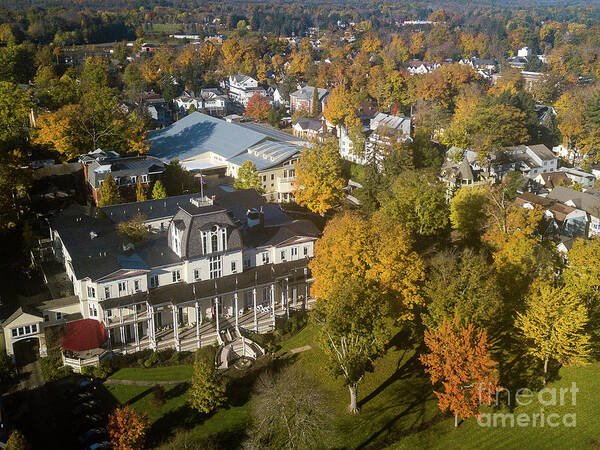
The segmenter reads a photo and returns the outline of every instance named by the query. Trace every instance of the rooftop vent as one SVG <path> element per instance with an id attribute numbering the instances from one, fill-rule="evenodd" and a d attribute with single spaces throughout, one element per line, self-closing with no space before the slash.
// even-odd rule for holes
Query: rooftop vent
<path id="1" fill-rule="evenodd" d="M 98 237 L 98 234 L 96 232 L 92 231 L 90 231 L 89 236 L 90 234 L 90 239 L 96 239 L 94 238 Z"/>

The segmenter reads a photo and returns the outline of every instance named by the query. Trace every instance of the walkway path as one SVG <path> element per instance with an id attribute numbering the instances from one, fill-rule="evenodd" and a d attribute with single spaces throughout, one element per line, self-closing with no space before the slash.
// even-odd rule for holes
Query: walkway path
<path id="1" fill-rule="evenodd" d="M 306 346 L 295 348 L 290 350 L 289 353 L 294 354 L 303 352 L 309 350 L 313 348 L 313 345 L 306 345 Z"/>
<path id="2" fill-rule="evenodd" d="M 175 385 L 191 381 L 191 379 L 178 380 L 158 381 L 133 380 L 106 379 L 103 384 L 124 385 L 137 385 L 141 386 L 168 385 Z"/>

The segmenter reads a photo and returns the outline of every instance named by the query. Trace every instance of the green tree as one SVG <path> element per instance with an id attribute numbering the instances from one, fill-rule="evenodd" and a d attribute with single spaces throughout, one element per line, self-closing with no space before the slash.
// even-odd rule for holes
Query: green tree
<path id="1" fill-rule="evenodd" d="M 164 186 L 169 197 L 170 196 L 175 196 L 190 192 L 197 192 L 197 189 L 193 174 L 188 171 L 181 165 L 177 159 L 174 159 L 165 166 Z"/>
<path id="2" fill-rule="evenodd" d="M 341 376 L 349 391 L 350 401 L 348 408 L 350 413 L 358 413 L 357 397 L 358 388 L 366 373 L 373 370 L 373 361 L 383 352 L 385 343 L 390 335 L 385 316 L 389 313 L 389 304 L 382 300 L 380 290 L 376 285 L 364 281 L 350 280 L 345 284 L 336 286 L 327 297 L 318 297 L 316 304 L 316 319 L 321 325 L 319 343 L 327 357 L 329 371 L 336 377 Z"/>
<path id="3" fill-rule="evenodd" d="M 163 184 L 161 180 L 157 180 L 154 185 L 153 187 L 152 194 L 152 199 L 160 199 L 165 198 L 167 197 L 167 193 Z"/>
<path id="4" fill-rule="evenodd" d="M 144 240 L 148 236 L 149 232 L 148 227 L 145 223 L 146 218 L 143 214 L 139 214 L 135 216 L 135 217 L 128 221 L 119 223 L 117 228 L 120 233 L 124 234 L 130 238 L 134 242 L 138 242 Z"/>
<path id="5" fill-rule="evenodd" d="M 563 365 L 574 365 L 584 362 L 590 354 L 589 337 L 584 330 L 588 322 L 588 315 L 587 310 L 575 293 L 569 291 L 563 287 L 554 287 L 552 283 L 539 281 L 532 287 L 531 292 L 526 301 L 526 309 L 524 313 L 517 313 L 516 326 L 521 332 L 526 343 L 530 354 L 543 361 L 544 385 L 546 381 L 549 360 L 553 359 Z"/>
<path id="6" fill-rule="evenodd" d="M 296 165 L 296 177 L 294 181 L 294 194 L 299 205 L 305 206 L 312 211 L 323 215 L 340 202 L 343 197 L 344 180 L 342 176 L 341 161 L 336 140 L 328 139 L 323 142 L 315 142 L 303 150 Z"/>
<path id="7" fill-rule="evenodd" d="M 116 204 L 122 203 L 119 188 L 116 183 L 111 174 L 107 174 L 98 191 L 99 199 L 99 206 L 108 206 Z"/>
<path id="8" fill-rule="evenodd" d="M 234 189 L 253 189 L 261 194 L 264 192 L 261 181 L 260 176 L 257 171 L 255 165 L 250 161 L 244 161 L 240 167 L 236 178 L 234 182 Z"/>
<path id="9" fill-rule="evenodd" d="M 395 179 L 389 190 L 383 192 L 380 197 L 381 209 L 385 215 L 404 224 L 413 233 L 424 236 L 432 235 L 445 228 L 448 222 L 448 208 L 445 197 L 445 188 L 434 175 L 426 171 L 414 171 L 405 171 Z"/>
<path id="10" fill-rule="evenodd" d="M 213 362 L 205 358 L 197 358 L 194 364 L 193 374 L 189 394 L 189 402 L 192 408 L 200 412 L 207 414 L 214 411 L 226 401 L 225 390 L 225 385 L 222 378 L 215 370 Z"/>
<path id="11" fill-rule="evenodd" d="M 320 106 L 319 95 L 317 86 L 316 88 L 315 86 L 313 90 L 312 101 L 312 106 L 311 115 L 316 118 L 320 116 L 321 111 Z"/>
<path id="12" fill-rule="evenodd" d="M 480 237 L 487 219 L 486 213 L 486 209 L 488 202 L 488 190 L 484 187 L 468 187 L 466 186 L 459 189 L 451 200 L 450 205 L 450 220 L 453 228 L 461 233 L 464 239 L 469 242 L 476 242 Z"/>
<path id="13" fill-rule="evenodd" d="M 450 320 L 456 317 L 459 322 L 463 324 L 471 323 L 486 328 L 497 321 L 502 307 L 502 299 L 497 280 L 493 267 L 485 257 L 470 250 L 466 250 L 463 254 L 458 256 L 451 253 L 440 254 L 433 258 L 425 284 L 424 293 L 427 300 L 427 313 L 423 317 L 423 321 L 429 328 L 433 329 L 442 324 L 445 319 Z"/>
<path id="14" fill-rule="evenodd" d="M 141 178 L 138 178 L 136 188 L 136 201 L 139 202 L 146 201 L 147 197 L 145 189 L 141 182 Z"/>

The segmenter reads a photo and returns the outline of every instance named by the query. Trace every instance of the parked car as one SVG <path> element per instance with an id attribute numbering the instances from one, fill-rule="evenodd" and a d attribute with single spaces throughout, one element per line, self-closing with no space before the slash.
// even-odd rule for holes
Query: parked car
<path id="1" fill-rule="evenodd" d="M 103 442 L 97 442 L 90 444 L 87 448 L 87 450 L 94 450 L 109 449 L 110 447 L 110 442 L 106 441 L 101 441 Z"/>
<path id="2" fill-rule="evenodd" d="M 92 440 L 96 441 L 100 438 L 104 437 L 106 434 L 106 429 L 101 427 L 97 427 L 89 430 L 82 434 L 78 437 L 79 442 L 83 444 Z"/>
<path id="3" fill-rule="evenodd" d="M 77 416 L 82 414 L 90 410 L 94 409 L 97 405 L 98 404 L 94 401 L 90 401 L 82 403 L 81 403 L 76 406 L 72 411 L 73 414 Z"/>

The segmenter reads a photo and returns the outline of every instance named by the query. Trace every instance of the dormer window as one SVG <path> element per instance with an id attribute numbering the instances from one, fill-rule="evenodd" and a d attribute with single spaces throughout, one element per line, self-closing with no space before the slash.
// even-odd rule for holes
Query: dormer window
<path id="1" fill-rule="evenodd" d="M 218 225 L 214 225 L 210 231 L 202 231 L 201 234 L 202 249 L 204 254 L 220 252 L 227 250 L 227 231 L 226 227 L 219 227 Z"/>

